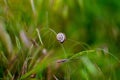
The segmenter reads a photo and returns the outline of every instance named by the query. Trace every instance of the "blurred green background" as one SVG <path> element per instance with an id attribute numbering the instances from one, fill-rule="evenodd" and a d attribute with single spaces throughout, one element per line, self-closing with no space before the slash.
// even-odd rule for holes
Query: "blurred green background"
<path id="1" fill-rule="evenodd" d="M 71 74 L 69 74 L 70 78 L 64 78 L 64 80 L 94 80 L 92 79 L 99 80 L 119 80 L 120 71 L 119 66 L 120 68 L 120 60 L 119 62 L 120 56 L 120 21 L 120 1 L 118 0 L 0 0 L 0 52 L 1 56 L 0 61 L 0 78 L 3 79 L 9 78 L 9 73 L 7 77 L 4 75 L 8 65 L 10 59 L 11 60 L 17 54 L 22 53 L 23 53 L 23 55 L 21 54 L 22 58 L 19 61 L 19 66 L 23 66 L 22 65 L 26 59 L 26 55 L 30 52 L 29 51 L 28 47 L 30 46 L 31 42 L 37 45 L 42 46 L 42 48 L 46 48 L 48 52 L 54 51 L 52 53 L 56 55 L 52 58 L 60 59 L 58 58 L 63 58 L 61 54 L 63 54 L 63 50 L 58 46 L 62 46 L 57 42 L 55 35 L 47 28 L 51 29 L 56 32 L 61 32 L 65 33 L 67 39 L 66 39 L 65 43 L 63 43 L 64 48 L 69 57 L 76 54 L 77 53 L 88 50 L 88 54 L 90 49 L 94 50 L 99 49 L 104 51 L 104 53 L 109 53 L 111 54 L 106 56 L 101 55 L 91 56 L 86 56 L 81 58 L 80 62 L 72 63 L 74 62 L 69 63 Z M 52 70 L 54 71 L 59 80 L 63 80 L 64 73 L 64 66 L 61 67 L 63 67 L 61 71 L 58 70 Z M 104 71 L 102 75 L 93 76 L 96 72 L 96 68 L 94 67 L 89 68 L 86 66 L 94 66 L 94 64 L 98 65 L 101 70 Z M 21 67 L 19 69 L 11 70 L 10 71 L 11 76 L 15 76 L 16 74 L 20 75 L 19 74 Z M 44 45 L 41 45 L 38 36 L 36 32 L 36 29 L 40 31 L 40 36 Z M 48 79 L 44 78 L 45 76 L 44 70 L 41 74 L 42 74 L 42 79 L 39 80 L 52 80 L 52 78 Z M 36 49 L 32 49 L 34 53 Z M 36 53 L 40 53 L 39 49 Z M 3 56 L 7 58 L 3 59 L 2 55 Z M 75 65 L 79 67 L 72 66 L 70 65 Z M 109 69 L 109 68 L 112 64 L 112 68 Z M 8 58 L 8 61 L 4 61 Z M 101 50 L 99 53 L 102 54 Z M 16 78 L 11 77 L 15 80 Z M 94 62 L 93 63 L 89 61 L 93 61 Z M 94 63 L 96 60 L 98 62 Z M 61 74 L 57 74 L 57 71 L 59 73 Z M 37 58 L 34 59 L 37 61 Z M 72 69 L 76 69 L 77 70 L 72 70 Z M 27 35 L 27 39 L 26 37 L 25 35 Z M 83 63 L 81 63 L 82 60 Z M 99 58 L 96 57 L 98 56 Z"/>

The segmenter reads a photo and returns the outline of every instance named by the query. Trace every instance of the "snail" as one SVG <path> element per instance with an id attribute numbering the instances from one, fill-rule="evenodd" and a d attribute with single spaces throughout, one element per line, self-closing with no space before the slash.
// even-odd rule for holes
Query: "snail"
<path id="1" fill-rule="evenodd" d="M 57 34 L 56 37 L 59 42 L 62 43 L 66 40 L 66 38 L 65 34 L 60 32 L 60 33 Z"/>

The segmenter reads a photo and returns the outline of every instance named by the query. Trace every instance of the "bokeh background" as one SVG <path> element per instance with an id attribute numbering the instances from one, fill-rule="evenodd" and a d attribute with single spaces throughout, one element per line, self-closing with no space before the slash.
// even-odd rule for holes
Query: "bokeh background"
<path id="1" fill-rule="evenodd" d="M 93 78 L 97 79 L 108 80 L 119 80 L 120 71 L 119 67 L 120 67 L 120 35 L 120 1 L 118 0 L 0 0 L 0 53 L 7 57 L 8 60 L 12 58 L 8 55 L 11 53 L 13 58 L 19 51 L 20 47 L 24 47 L 24 48 L 28 47 L 31 43 L 28 42 L 30 41 L 26 41 L 26 38 L 25 33 L 30 40 L 35 40 L 36 42 L 32 41 L 35 43 L 39 43 L 37 44 L 40 45 L 39 39 L 36 35 L 36 29 L 40 30 L 41 37 L 44 44 L 45 45 L 41 47 L 44 47 L 49 51 L 53 50 L 57 57 L 61 55 L 57 55 L 57 53 L 62 53 L 61 49 L 59 48 L 60 44 L 58 43 L 54 34 L 45 28 L 49 28 L 56 32 L 56 33 L 61 32 L 65 33 L 66 37 L 66 40 L 64 44 L 65 51 L 71 55 L 67 55 L 70 56 L 76 53 L 86 50 L 92 50 L 101 49 L 105 51 L 106 53 L 109 52 L 110 54 L 109 59 L 107 55 L 107 58 L 103 56 L 99 57 L 98 64 L 96 65 L 100 65 L 102 66 L 104 65 L 104 68 L 100 67 L 103 71 L 103 73 L 104 77 L 98 76 L 102 78 L 90 76 L 95 74 L 94 73 L 94 67 L 90 68 L 91 69 L 87 68 L 88 72 L 81 66 L 79 66 L 81 70 L 80 69 L 81 73 L 77 73 L 77 70 L 73 71 L 73 73 L 75 72 L 76 74 L 72 74 L 72 72 L 71 73 L 71 80 L 93 80 Z M 0 69 L 1 78 L 2 80 L 3 73 L 6 68 L 6 65 L 3 59 L 2 58 L 0 59 L 1 63 L 0 62 L 1 71 Z M 87 67 L 90 64 L 88 58 L 82 58 L 84 65 L 84 60 L 88 62 Z M 14 72 L 18 72 L 20 71 L 16 69 L 16 71 L 11 70 L 11 74 L 17 74 Z M 102 62 L 102 59 L 108 59 L 108 62 L 104 63 L 104 60 Z M 21 66 L 24 61 L 25 57 L 20 62 Z M 63 80 L 62 76 L 58 74 L 58 77 L 62 80 Z M 112 69 L 108 69 L 110 65 L 108 64 L 112 64 Z M 93 68 L 93 74 L 88 75 L 90 71 L 91 73 Z M 111 58 L 111 55 L 114 60 L 110 62 Z M 23 53 L 27 53 L 26 49 Z M 78 63 L 73 63 L 77 66 Z M 91 56 L 94 58 L 97 56 Z M 18 44 L 16 43 L 18 40 Z M 95 59 L 93 59 L 93 63 Z M 61 73 L 63 76 L 62 72 L 61 70 Z M 111 73 L 109 76 L 109 72 Z M 79 68 L 74 67 L 77 69 Z M 71 69 L 73 68 L 72 66 Z M 81 76 L 78 75 L 80 74 Z"/>

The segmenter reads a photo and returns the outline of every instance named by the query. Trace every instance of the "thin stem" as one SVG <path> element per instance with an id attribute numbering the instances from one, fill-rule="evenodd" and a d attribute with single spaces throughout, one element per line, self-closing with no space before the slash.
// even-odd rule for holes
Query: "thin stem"
<path id="1" fill-rule="evenodd" d="M 36 30 L 36 31 L 39 38 L 40 43 L 43 45 L 42 39 L 41 38 L 40 33 L 37 27 Z"/>
<path id="2" fill-rule="evenodd" d="M 56 33 L 53 29 L 49 28 L 48 29 L 55 34 L 56 37 L 57 33 L 57 31 Z"/>
<path id="3" fill-rule="evenodd" d="M 67 54 L 63 45 L 62 43 L 61 46 L 63 50 L 65 56 L 65 60 L 67 58 Z"/>
<path id="4" fill-rule="evenodd" d="M 56 79 L 54 80 L 60 80 L 54 75 L 52 76 Z"/>
<path id="5" fill-rule="evenodd" d="M 33 0 L 30 0 L 32 10 L 35 16 L 36 12 L 35 10 L 34 1 Z"/>
<path id="6" fill-rule="evenodd" d="M 71 39 L 68 39 L 70 41 L 77 43 L 77 44 L 80 44 L 82 47 L 87 50 L 87 49 L 90 49 L 89 45 L 87 45 L 86 43 L 83 42 L 79 42 Z M 82 44 L 85 45 L 86 47 L 82 46 Z M 86 48 L 86 47 L 88 47 Z"/>
<path id="7" fill-rule="evenodd" d="M 70 80 L 70 72 L 69 68 L 70 68 L 68 63 L 65 64 L 66 70 L 65 68 L 66 74 L 65 80 Z M 65 58 L 66 60 L 67 58 L 67 54 L 63 45 L 62 43 L 61 46 L 63 50 Z"/>
<path id="8" fill-rule="evenodd" d="M 103 49 L 99 49 L 101 48 L 97 49 L 100 50 L 106 53 L 107 54 L 108 54 L 114 58 L 114 59 L 120 63 L 120 60 L 110 52 Z"/>
<path id="9" fill-rule="evenodd" d="M 109 52 L 108 54 L 110 55 L 116 60 L 120 63 L 120 60 L 115 56 Z"/>

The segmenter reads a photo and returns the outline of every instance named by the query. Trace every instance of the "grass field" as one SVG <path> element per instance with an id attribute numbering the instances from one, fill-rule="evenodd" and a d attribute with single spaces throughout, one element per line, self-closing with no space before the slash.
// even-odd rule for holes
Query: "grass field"
<path id="1" fill-rule="evenodd" d="M 0 80 L 120 80 L 120 0 L 0 0 Z M 58 33 L 64 33 L 66 39 L 62 43 L 58 41 L 56 37 Z"/>

